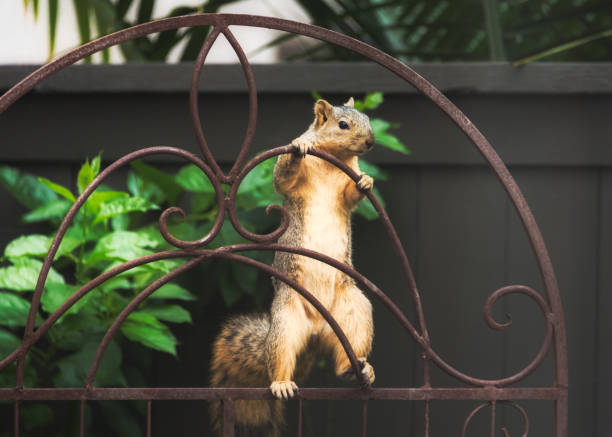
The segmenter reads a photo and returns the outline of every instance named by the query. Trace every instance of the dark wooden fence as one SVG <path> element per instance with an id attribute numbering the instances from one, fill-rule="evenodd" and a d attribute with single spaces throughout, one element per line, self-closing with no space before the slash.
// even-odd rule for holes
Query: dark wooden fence
<path id="1" fill-rule="evenodd" d="M 482 308 L 489 293 L 503 285 L 521 283 L 542 291 L 536 264 L 516 214 L 501 187 L 469 142 L 437 108 L 379 67 L 362 64 L 253 66 L 259 91 L 260 117 L 253 147 L 258 151 L 287 143 L 305 129 L 312 118 L 310 90 L 316 90 L 334 103 L 373 90 L 385 91 L 385 102 L 376 115 L 402 124 L 396 133 L 414 152 L 406 157 L 378 149 L 367 158 L 383 166 L 391 175 L 390 181 L 378 184 L 415 270 L 434 347 L 449 363 L 478 377 L 497 378 L 522 368 L 537 351 L 544 334 L 544 324 L 534 302 L 520 296 L 502 300 L 498 314 L 511 313 L 515 325 L 506 333 L 491 332 L 484 323 Z M 416 66 L 416 70 L 448 94 L 485 135 L 509 167 L 525 195 L 546 240 L 559 281 L 567 323 L 570 378 L 570 436 L 611 436 L 612 432 L 608 410 L 612 402 L 612 298 L 612 270 L 608 266 L 612 259 L 612 65 L 539 64 L 517 69 L 504 65 L 476 64 Z M 196 151 L 186 101 L 192 66 L 135 65 L 71 68 L 46 82 L 0 117 L 0 161 L 69 185 L 80 162 L 102 150 L 108 162 L 134 149 L 150 145 L 172 145 Z M 201 98 L 202 119 L 209 144 L 219 162 L 232 162 L 246 124 L 247 100 L 241 69 L 233 66 L 206 66 Z M 412 341 L 381 306 L 375 306 L 376 333 L 373 360 L 379 386 L 413 386 L 417 380 L 417 350 Z M 410 308 L 409 298 L 380 224 L 355 220 L 355 265 L 405 310 Z M 374 402 L 370 408 L 370 426 L 389 435 L 420 435 L 419 405 L 406 402 Z M 204 385 L 207 350 L 197 326 L 181 336 L 185 350 L 193 352 L 190 364 L 159 358 L 156 368 L 157 383 L 164 381 L 165 369 L 182 366 L 181 385 Z M 466 401 L 432 406 L 433 436 L 458 435 L 463 420 L 474 405 Z M 0 246 L 20 234 L 34 231 L 20 223 L 21 208 L 7 193 L 0 191 Z M 531 420 L 530 436 L 551 436 L 552 404 L 535 401 L 524 403 Z M 334 424 L 343 424 L 360 406 L 312 406 L 311 415 L 334 414 Z M 0 88 L 5 91 L 33 68 L 0 66 Z M 550 361 L 523 383 L 531 385 L 550 384 Z M 198 407 L 187 407 L 180 412 L 186 430 L 203 424 L 191 421 L 185 411 L 198 412 Z M 441 373 L 434 373 L 434 384 L 457 384 Z M 509 423 L 520 422 L 510 409 L 503 412 Z M 340 435 L 332 425 L 323 435 Z M 179 161 L 157 162 L 171 169 Z M 522 432 L 518 427 L 509 429 L 511 437 Z"/>

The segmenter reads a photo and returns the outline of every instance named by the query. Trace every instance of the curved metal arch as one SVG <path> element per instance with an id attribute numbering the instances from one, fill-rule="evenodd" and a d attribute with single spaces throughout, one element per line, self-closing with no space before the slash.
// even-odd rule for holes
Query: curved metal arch
<path id="1" fill-rule="evenodd" d="M 418 291 L 406 254 L 387 215 L 370 192 L 368 196 L 377 210 L 399 257 L 409 284 L 423 342 L 418 342 L 425 352 L 424 363 L 424 385 L 429 386 L 428 364 L 431 359 L 442 369 L 461 380 L 472 384 L 501 386 L 515 382 L 537 366 L 552 343 L 555 347 L 555 384 L 565 395 L 557 398 L 557 431 L 560 436 L 567 434 L 567 411 L 567 348 L 562 306 L 552 265 L 538 226 L 520 190 L 504 164 L 485 138 L 463 113 L 432 85 L 407 66 L 373 47 L 338 33 L 310 25 L 275 18 L 228 14 L 196 14 L 188 16 L 164 19 L 126 29 L 88 43 L 47 64 L 24 79 L 0 98 L 0 113 L 39 83 L 63 68 L 98 51 L 119 43 L 151 33 L 182 27 L 213 25 L 213 30 L 200 52 L 192 81 L 191 96 L 197 96 L 195 90 L 199 81 L 199 75 L 207 53 L 217 36 L 222 33 L 228 38 L 244 69 L 249 91 L 250 113 L 249 122 L 242 147 L 229 174 L 224 175 L 212 156 L 204 139 L 197 110 L 197 98 L 191 97 L 191 110 L 194 127 L 206 164 L 192 155 L 188 159 L 197 164 L 208 177 L 220 183 L 228 183 L 232 186 L 230 197 L 225 199 L 217 190 L 219 210 L 214 229 L 222 224 L 226 208 L 230 219 L 239 232 L 253 241 L 269 241 L 286 230 L 286 215 L 281 206 L 282 219 L 278 229 L 267 236 L 258 236 L 247 231 L 238 222 L 233 205 L 238 185 L 248 171 L 263 160 L 253 160 L 240 169 L 248 152 L 254 131 L 257 105 L 254 79 L 246 56 L 229 30 L 230 25 L 265 27 L 309 36 L 347 48 L 376 62 L 411 84 L 440 108 L 470 139 L 495 173 L 515 206 L 530 240 L 543 279 L 548 302 L 533 290 L 520 286 L 505 287 L 492 293 L 485 305 L 485 318 L 492 329 L 504 329 L 511 323 L 501 324 L 491 318 L 490 308 L 499 297 L 511 293 L 523 293 L 535 299 L 546 317 L 547 332 L 544 344 L 533 362 L 517 375 L 493 381 L 483 380 L 466 376 L 446 363 L 432 350 Z M 33 322 L 51 260 L 68 225 L 65 219 L 52 244 L 38 281 L 21 348 L 26 348 L 25 352 L 18 354 L 17 386 L 22 387 L 24 359 L 33 331 Z M 216 233 L 212 231 L 202 239 L 192 242 L 183 242 L 170 235 L 165 225 L 167 217 L 174 212 L 183 213 L 177 208 L 168 208 L 160 218 L 161 231 L 167 241 L 178 247 L 195 249 L 209 242 Z M 324 152 L 314 150 L 312 154 L 333 163 L 356 181 L 357 175 L 325 156 Z M 86 198 L 81 195 L 66 217 L 75 214 Z M 283 153 L 289 153 L 291 149 L 287 145 Z M 96 187 L 86 190 L 88 196 Z"/>

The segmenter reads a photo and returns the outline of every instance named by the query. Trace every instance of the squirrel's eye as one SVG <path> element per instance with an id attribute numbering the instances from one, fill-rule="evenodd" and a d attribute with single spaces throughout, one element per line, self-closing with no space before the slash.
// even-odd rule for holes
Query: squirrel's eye
<path id="1" fill-rule="evenodd" d="M 342 129 L 349 129 L 349 125 L 344 121 L 340 121 L 339 124 L 339 128 Z"/>

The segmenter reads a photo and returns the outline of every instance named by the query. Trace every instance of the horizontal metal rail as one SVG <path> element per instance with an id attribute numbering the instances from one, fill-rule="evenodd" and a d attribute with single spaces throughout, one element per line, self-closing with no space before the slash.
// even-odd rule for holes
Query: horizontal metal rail
<path id="1" fill-rule="evenodd" d="M 171 388 L 25 388 L 20 390 L 12 388 L 0 389 L 0 400 L 41 401 L 55 400 L 72 401 L 89 400 L 93 401 L 112 400 L 177 400 L 271 400 L 275 399 L 268 388 L 242 388 L 238 387 L 226 388 Z M 492 387 L 480 388 L 420 388 L 299 388 L 294 399 L 311 400 L 387 400 L 410 401 L 447 400 L 484 400 L 488 401 L 499 400 L 536 400 L 551 401 L 566 398 L 565 390 L 561 388 L 505 388 L 501 389 Z"/>

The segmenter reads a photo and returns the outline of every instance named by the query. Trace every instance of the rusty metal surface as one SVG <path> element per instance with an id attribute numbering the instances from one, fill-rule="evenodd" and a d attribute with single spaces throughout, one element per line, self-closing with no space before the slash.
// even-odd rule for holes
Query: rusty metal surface
<path id="1" fill-rule="evenodd" d="M 367 413 L 369 400 L 408 400 L 425 402 L 424 424 L 425 436 L 430 436 L 431 400 L 481 400 L 485 402 L 471 411 L 458 435 L 465 436 L 473 416 L 490 406 L 490 436 L 496 435 L 495 410 L 506 404 L 520 412 L 524 423 L 524 437 L 529 433 L 529 421 L 526 410 L 512 400 L 538 399 L 555 402 L 554 437 L 567 437 L 567 350 L 564 320 L 557 282 L 547 250 L 536 222 L 517 185 L 504 164 L 485 138 L 460 110 L 432 85 L 407 66 L 371 46 L 332 31 L 306 24 L 274 18 L 231 14 L 196 14 L 160 20 L 126 29 L 88 43 L 60 57 L 35 71 L 0 97 L 0 114 L 49 76 L 81 59 L 106 48 L 148 34 L 181 27 L 212 25 L 211 30 L 195 62 L 190 90 L 189 106 L 193 127 L 203 159 L 181 149 L 164 146 L 146 148 L 127 154 L 102 171 L 79 197 L 65 216 L 45 258 L 32 300 L 21 346 L 0 362 L 0 370 L 16 362 L 16 387 L 0 389 L 0 400 L 14 400 L 15 437 L 19 435 L 19 403 L 23 400 L 81 400 L 80 435 L 84 434 L 85 404 L 88 400 L 147 400 L 147 436 L 151 433 L 152 400 L 218 399 L 223 401 L 224 436 L 234 436 L 234 399 L 272 399 L 268 388 L 95 388 L 94 383 L 98 366 L 110 341 L 123 322 L 136 307 L 162 285 L 200 263 L 212 259 L 225 259 L 254 267 L 290 285 L 316 308 L 334 330 L 362 384 L 362 388 L 301 388 L 296 396 L 299 400 L 298 435 L 301 435 L 301 400 L 362 400 L 362 435 L 367 435 Z M 527 365 L 515 373 L 498 379 L 484 379 L 461 372 L 437 354 L 432 346 L 419 293 L 410 264 L 394 227 L 385 211 L 371 192 L 365 194 L 377 211 L 393 247 L 410 293 L 416 319 L 413 324 L 383 291 L 353 268 L 323 254 L 300 248 L 273 243 L 289 226 L 288 212 L 280 205 L 270 205 L 265 212 L 276 209 L 282 215 L 277 229 L 265 235 L 250 233 L 238 220 L 235 203 L 240 183 L 255 166 L 267 159 L 295 151 L 291 146 L 275 147 L 246 162 L 256 127 L 257 111 L 257 93 L 253 72 L 240 45 L 229 29 L 231 25 L 263 27 L 305 35 L 350 49 L 381 65 L 413 86 L 441 109 L 470 139 L 497 176 L 516 208 L 532 245 L 544 283 L 545 295 L 523 285 L 509 285 L 492 292 L 484 305 L 484 317 L 491 330 L 507 330 L 512 324 L 511 317 L 502 323 L 493 318 L 492 308 L 499 299 L 510 294 L 523 294 L 536 302 L 545 322 L 545 335 L 539 350 Z M 62 239 L 76 214 L 90 195 L 111 173 L 135 159 L 158 154 L 172 154 L 196 165 L 210 180 L 215 189 L 218 212 L 210 233 L 194 241 L 183 241 L 170 234 L 167 219 L 173 214 L 186 215 L 179 207 L 169 207 L 159 216 L 160 231 L 166 241 L 178 249 L 158 253 L 127 262 L 104 273 L 79 289 L 35 330 L 34 323 L 51 263 Z M 286 251 L 314 258 L 330 265 L 350 276 L 384 305 L 419 346 L 423 368 L 421 386 L 412 388 L 366 388 L 352 348 L 341 328 L 322 304 L 305 289 L 285 275 L 269 266 L 238 253 L 253 250 Z M 188 261 L 143 289 L 121 312 L 108 329 L 92 361 L 83 388 L 72 389 L 64 388 L 44 389 L 23 387 L 25 358 L 30 349 L 69 308 L 98 285 L 120 273 L 139 265 L 168 258 L 184 258 Z M 231 169 L 225 174 L 213 157 L 205 138 L 199 114 L 198 85 L 207 54 L 220 33 L 224 35 L 236 53 L 245 74 L 249 99 L 249 118 L 242 146 Z M 550 387 L 506 387 L 524 379 L 534 371 L 552 351 L 555 369 Z M 204 248 L 219 234 L 226 216 L 238 233 L 252 243 L 229 246 L 213 250 Z M 432 364 L 471 388 L 440 388 L 431 386 L 431 368 Z M 315 149 L 309 153 L 338 167 L 356 182 L 361 177 L 332 155 Z M 230 186 L 228 195 L 223 192 L 222 183 Z M 508 437 L 507 429 L 501 431 Z"/>

